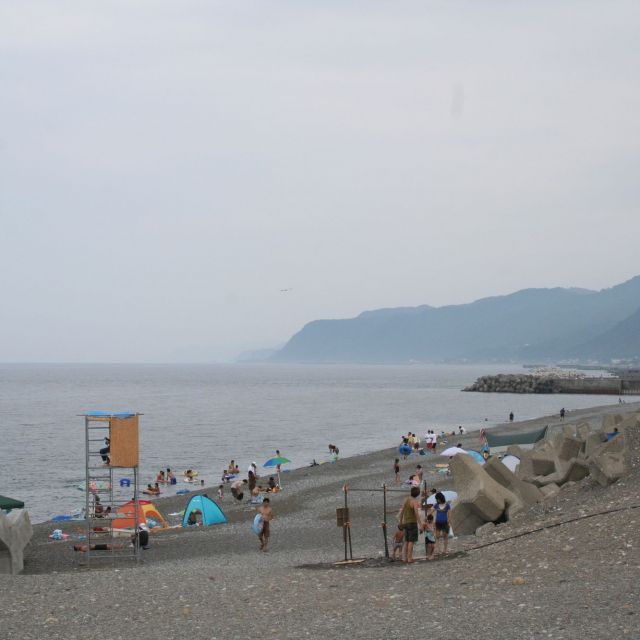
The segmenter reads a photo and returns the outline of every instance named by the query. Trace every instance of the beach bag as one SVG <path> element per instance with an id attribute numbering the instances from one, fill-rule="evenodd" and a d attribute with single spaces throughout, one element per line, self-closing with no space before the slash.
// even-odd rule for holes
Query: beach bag
<path id="1" fill-rule="evenodd" d="M 252 529 L 255 534 L 259 536 L 262 532 L 264 523 L 262 514 L 257 513 L 253 521 Z"/>

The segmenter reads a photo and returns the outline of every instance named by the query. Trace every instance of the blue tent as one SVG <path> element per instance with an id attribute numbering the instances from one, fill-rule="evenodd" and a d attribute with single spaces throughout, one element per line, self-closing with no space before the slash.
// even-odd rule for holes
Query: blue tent
<path id="1" fill-rule="evenodd" d="M 227 519 L 218 505 L 206 495 L 195 495 L 190 500 L 184 512 L 182 523 L 183 528 L 188 526 L 188 519 L 190 514 L 196 510 L 200 512 L 202 517 L 202 525 L 207 526 L 217 524 L 226 523 Z"/>
<path id="2" fill-rule="evenodd" d="M 465 449 L 468 455 L 469 455 L 477 462 L 482 465 L 486 462 L 482 454 L 474 450 L 470 449 Z"/>

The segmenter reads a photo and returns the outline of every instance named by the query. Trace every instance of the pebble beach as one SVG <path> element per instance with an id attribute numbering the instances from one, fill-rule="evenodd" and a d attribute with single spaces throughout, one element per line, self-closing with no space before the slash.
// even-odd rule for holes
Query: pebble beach
<path id="1" fill-rule="evenodd" d="M 341 459 L 337 463 L 299 469 L 283 475 L 284 490 L 272 497 L 272 537 L 268 553 L 261 553 L 250 525 L 256 508 L 234 500 L 228 490 L 221 505 L 229 521 L 225 525 L 188 529 L 175 528 L 152 536 L 151 546 L 138 565 L 119 563 L 91 569 L 81 567 L 69 541 L 52 542 L 47 535 L 59 525 L 44 523 L 35 526 L 33 539 L 26 551 L 24 575 L 0 576 L 1 636 L 14 639 L 130 638 L 133 634 L 160 634 L 173 638 L 226 638 L 239 635 L 266 638 L 397 638 L 432 632 L 440 638 L 565 638 L 640 637 L 640 538 L 637 533 L 640 516 L 640 470 L 636 469 L 612 487 L 602 488 L 588 478 L 562 490 L 559 495 L 534 506 L 484 536 L 464 536 L 452 540 L 449 557 L 408 566 L 384 559 L 382 483 L 388 484 L 389 543 L 395 527 L 395 515 L 408 490 L 394 484 L 393 463 L 396 447 L 373 453 Z M 411 456 L 400 464 L 404 480 L 422 463 L 428 485 L 445 490 L 453 487 L 452 479 L 437 473 L 435 465 L 447 461 L 439 456 Z M 364 559 L 360 565 L 334 565 L 345 557 L 341 530 L 336 525 L 336 508 L 344 506 L 343 486 L 348 485 L 354 558 Z M 595 428 L 605 414 L 638 411 L 640 403 L 571 411 L 563 425 L 587 421 Z M 496 427 L 496 431 L 527 430 L 540 426 L 561 427 L 557 415 Z M 190 495 L 156 499 L 163 514 L 183 510 Z M 450 436 L 448 443 L 479 448 L 479 435 Z M 72 534 L 77 523 L 65 523 L 64 530 Z M 216 487 L 201 490 L 215 498 Z M 423 555 L 422 537 L 415 555 Z"/>

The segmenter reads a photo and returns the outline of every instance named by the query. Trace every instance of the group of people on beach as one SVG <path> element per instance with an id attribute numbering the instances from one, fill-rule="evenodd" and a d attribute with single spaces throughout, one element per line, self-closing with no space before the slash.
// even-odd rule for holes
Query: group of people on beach
<path id="1" fill-rule="evenodd" d="M 446 433 L 443 429 L 439 435 L 433 430 L 427 430 L 424 436 L 424 447 L 422 447 L 420 438 L 417 434 L 410 431 L 405 435 L 402 436 L 402 445 L 409 447 L 413 451 L 425 455 L 425 450 L 429 453 L 436 454 L 438 445 L 438 437 L 444 438 L 448 435 L 454 436 L 466 434 L 466 429 L 460 424 L 457 433 L 454 429 L 450 433 Z M 407 449 L 407 452 L 402 454 L 405 460 L 410 450 Z M 444 444 L 447 444 L 445 439 Z"/>
<path id="2" fill-rule="evenodd" d="M 398 527 L 393 539 L 394 544 L 393 548 L 392 559 L 396 560 L 399 553 L 401 561 L 409 564 L 414 562 L 413 555 L 415 545 L 418 541 L 420 532 L 425 534 L 425 554 L 427 560 L 433 560 L 437 551 L 437 547 L 441 547 L 441 554 L 448 555 L 449 519 L 450 504 L 446 499 L 443 493 L 433 488 L 429 494 L 426 488 L 422 492 L 418 486 L 413 486 L 408 497 L 404 500 L 398 515 Z M 430 496 L 434 496 L 435 505 L 429 501 Z"/>

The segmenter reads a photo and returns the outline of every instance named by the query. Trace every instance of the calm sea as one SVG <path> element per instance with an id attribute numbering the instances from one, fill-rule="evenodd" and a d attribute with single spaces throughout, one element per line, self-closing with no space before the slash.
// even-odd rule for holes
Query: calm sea
<path id="1" fill-rule="evenodd" d="M 34 522 L 81 509 L 84 494 L 76 488 L 84 478 L 84 420 L 77 415 L 89 409 L 141 411 L 141 480 L 151 482 L 159 468 L 197 469 L 208 484 L 218 482 L 221 471 L 233 457 L 244 471 L 253 459 L 260 465 L 279 449 L 297 468 L 327 457 L 327 443 L 337 444 L 343 457 L 391 446 L 409 429 L 422 434 L 427 428 L 448 429 L 463 424 L 468 430 L 504 421 L 512 409 L 519 420 L 559 411 L 617 402 L 613 396 L 559 396 L 461 393 L 460 389 L 484 374 L 523 370 L 519 367 L 460 366 L 185 365 L 0 365 L 0 494 L 24 500 Z"/>

